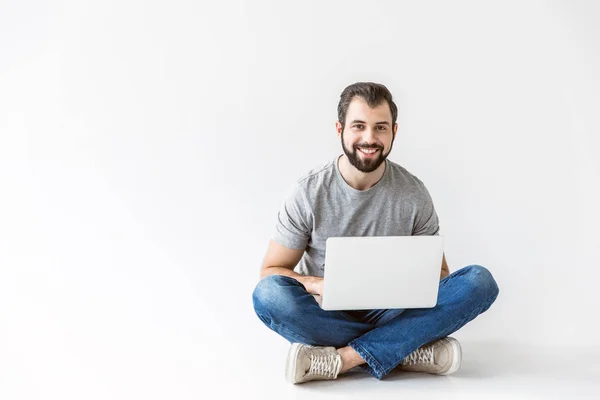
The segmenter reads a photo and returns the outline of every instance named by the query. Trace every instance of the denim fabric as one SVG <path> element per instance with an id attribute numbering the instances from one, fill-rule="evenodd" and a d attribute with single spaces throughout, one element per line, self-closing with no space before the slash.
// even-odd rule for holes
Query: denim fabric
<path id="1" fill-rule="evenodd" d="M 300 282 L 292 278 L 279 275 L 270 275 L 260 280 L 252 294 L 255 312 L 264 324 L 290 342 L 339 348 L 349 345 L 366 361 L 365 370 L 380 380 L 398 365 L 409 354 L 420 346 L 450 335 L 488 309 L 498 296 L 499 289 L 491 274 L 484 266 L 470 265 L 451 274 L 440 282 L 437 305 L 433 308 L 339 311 L 324 311 Z"/>

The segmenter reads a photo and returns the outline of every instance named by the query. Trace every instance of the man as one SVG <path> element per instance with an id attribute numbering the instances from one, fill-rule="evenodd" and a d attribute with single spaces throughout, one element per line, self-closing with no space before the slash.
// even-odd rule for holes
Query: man
<path id="1" fill-rule="evenodd" d="M 360 82 L 349 86 L 341 93 L 336 128 L 344 153 L 320 168 L 315 169 L 299 180 L 279 211 L 275 231 L 265 256 L 261 271 L 261 278 L 253 293 L 254 308 L 259 318 L 270 328 L 292 343 L 287 359 L 286 378 L 293 383 L 335 378 L 354 367 L 360 366 L 380 380 L 394 368 L 444 375 L 453 373 L 460 367 L 461 349 L 457 340 L 448 336 L 488 309 L 498 296 L 498 286 L 488 270 L 480 265 L 469 265 L 450 274 L 444 255 L 442 261 L 437 306 L 425 309 L 405 309 L 340 311 L 326 311 L 320 308 L 319 301 L 322 296 L 326 239 L 331 236 L 398 236 L 439 234 L 438 218 L 431 198 L 423 182 L 399 165 L 387 159 L 397 132 L 397 108 L 388 89 L 381 84 Z M 365 274 L 369 274 L 369 266 L 365 264 Z"/>

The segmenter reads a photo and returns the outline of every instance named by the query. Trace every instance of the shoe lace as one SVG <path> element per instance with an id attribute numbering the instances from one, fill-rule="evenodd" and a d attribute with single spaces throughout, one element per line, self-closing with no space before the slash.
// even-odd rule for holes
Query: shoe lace
<path id="1" fill-rule="evenodd" d="M 317 375 L 333 379 L 337 378 L 341 365 L 341 358 L 337 355 L 332 355 L 310 354 L 311 363 L 309 368 L 308 375 Z"/>
<path id="2" fill-rule="evenodd" d="M 403 361 L 403 365 L 426 364 L 434 365 L 434 346 L 426 346 L 417 349 L 407 356 Z"/>

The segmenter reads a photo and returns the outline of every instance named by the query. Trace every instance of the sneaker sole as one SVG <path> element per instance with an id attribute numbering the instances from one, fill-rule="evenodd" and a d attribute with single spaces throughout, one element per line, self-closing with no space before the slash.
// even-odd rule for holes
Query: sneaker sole
<path id="1" fill-rule="evenodd" d="M 440 373 L 440 375 L 449 375 L 454 373 L 459 370 L 462 362 L 462 350 L 459 342 L 455 339 L 451 337 L 447 337 L 446 340 L 451 344 L 453 353 L 453 360 L 449 370 L 443 373 Z"/>
<path id="2" fill-rule="evenodd" d="M 293 343 L 288 353 L 286 364 L 286 372 L 285 374 L 287 382 L 295 384 L 296 368 L 297 363 L 296 362 L 298 353 L 303 345 L 300 343 Z"/>

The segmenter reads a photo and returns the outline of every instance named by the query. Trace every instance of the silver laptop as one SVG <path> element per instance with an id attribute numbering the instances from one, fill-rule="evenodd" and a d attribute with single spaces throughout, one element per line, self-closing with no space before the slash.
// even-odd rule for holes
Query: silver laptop
<path id="1" fill-rule="evenodd" d="M 326 310 L 350 310 L 404 308 L 431 308 L 437 304 L 437 299 L 444 245 L 444 236 L 380 236 L 358 237 L 329 237 L 326 242 L 326 250 L 323 293 L 321 307 Z"/>

